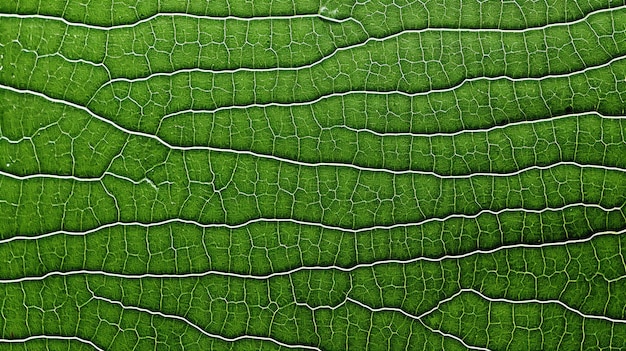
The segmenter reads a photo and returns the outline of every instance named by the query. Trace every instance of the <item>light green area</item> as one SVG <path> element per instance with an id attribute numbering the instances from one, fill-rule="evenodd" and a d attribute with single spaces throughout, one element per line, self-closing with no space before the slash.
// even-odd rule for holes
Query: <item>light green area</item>
<path id="1" fill-rule="evenodd" d="M 116 1 L 11 1 L 0 3 L 0 346 L 1 350 L 92 349 L 87 341 L 105 350 L 185 349 L 194 350 L 419 350 L 487 348 L 491 350 L 626 349 L 626 70 L 626 3 L 618 1 L 358 1 Z"/>

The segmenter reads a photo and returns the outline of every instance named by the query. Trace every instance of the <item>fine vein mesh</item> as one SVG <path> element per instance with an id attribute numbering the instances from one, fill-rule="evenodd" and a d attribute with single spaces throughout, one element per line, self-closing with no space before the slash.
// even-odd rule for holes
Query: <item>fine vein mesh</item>
<path id="1" fill-rule="evenodd" d="M 43 1 L 8 0 L 0 5 L 0 349 L 111 350 L 183 349 L 188 350 L 554 350 L 626 348 L 626 17 L 625 1 L 396 1 L 290 0 L 235 2 L 167 0 Z"/>

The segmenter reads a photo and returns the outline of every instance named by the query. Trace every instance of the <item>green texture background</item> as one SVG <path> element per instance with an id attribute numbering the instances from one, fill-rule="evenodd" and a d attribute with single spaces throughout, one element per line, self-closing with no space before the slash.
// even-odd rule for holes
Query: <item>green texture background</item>
<path id="1" fill-rule="evenodd" d="M 626 2 L 614 0 L 556 0 L 306 1 L 7 0 L 0 2 L 0 349 L 14 350 L 278 350 L 467 350 L 588 350 L 626 349 Z"/>

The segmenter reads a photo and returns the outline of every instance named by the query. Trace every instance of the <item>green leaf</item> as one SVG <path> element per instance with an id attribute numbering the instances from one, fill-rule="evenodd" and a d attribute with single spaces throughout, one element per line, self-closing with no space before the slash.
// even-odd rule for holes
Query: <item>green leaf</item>
<path id="1" fill-rule="evenodd" d="M 625 1 L 429 1 L 216 1 L 8 1 L 0 2 L 0 317 L 0 349 L 371 350 L 553 350 L 626 349 L 626 20 Z"/>

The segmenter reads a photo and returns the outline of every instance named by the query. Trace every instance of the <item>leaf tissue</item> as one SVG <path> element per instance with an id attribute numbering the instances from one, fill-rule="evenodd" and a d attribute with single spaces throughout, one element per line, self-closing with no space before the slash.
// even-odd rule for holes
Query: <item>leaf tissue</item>
<path id="1" fill-rule="evenodd" d="M 5 0 L 0 3 L 0 350 L 607 350 L 626 349 L 626 3 L 622 0 L 428 0 L 284 0 L 260 1 L 193 0 Z"/>

